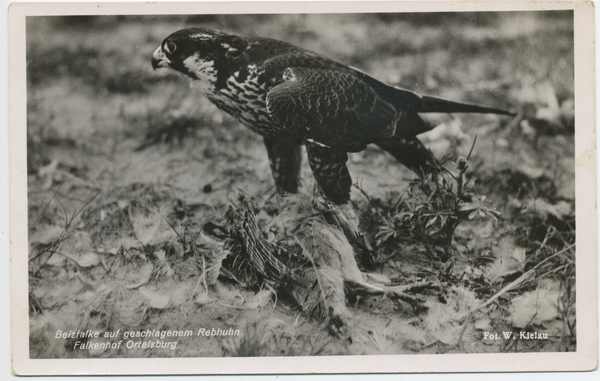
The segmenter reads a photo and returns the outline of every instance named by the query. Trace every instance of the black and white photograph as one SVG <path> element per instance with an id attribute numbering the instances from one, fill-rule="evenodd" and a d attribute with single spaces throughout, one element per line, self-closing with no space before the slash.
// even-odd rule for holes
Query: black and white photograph
<path id="1" fill-rule="evenodd" d="M 76 374 L 279 373 L 373 371 L 367 357 L 389 372 L 551 370 L 550 358 L 560 370 L 587 370 L 597 367 L 597 281 L 593 47 L 585 32 L 593 33 L 593 10 L 581 1 L 536 9 L 528 6 L 452 8 L 451 2 L 440 8 L 383 4 L 369 8 L 310 8 L 280 4 L 273 7 L 193 6 L 187 12 L 138 3 L 131 12 L 115 5 L 60 5 L 22 5 L 13 11 L 10 38 L 13 89 L 24 93 L 11 99 L 11 173 L 21 173 L 11 179 L 12 294 L 13 312 L 13 358 L 16 374 Z M 147 368 L 106 370 L 97 364 L 75 370 L 67 359 L 90 365 L 86 360 L 155 359 Z M 505 360 L 517 355 L 532 356 L 532 363 Z M 411 366 L 393 359 L 420 359 Z M 197 368 L 180 366 L 195 358 Z M 58 363 L 67 370 L 47 370 Z M 486 354 L 480 363 L 471 356 Z"/>

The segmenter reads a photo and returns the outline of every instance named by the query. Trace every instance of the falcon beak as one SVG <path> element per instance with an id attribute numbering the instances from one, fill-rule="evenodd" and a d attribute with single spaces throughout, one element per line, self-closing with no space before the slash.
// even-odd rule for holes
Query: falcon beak
<path id="1" fill-rule="evenodd" d="M 155 71 L 158 68 L 164 67 L 168 67 L 168 65 L 172 63 L 171 62 L 164 54 L 161 47 L 159 46 L 155 51 L 153 54 L 152 61 L 152 66 Z"/>

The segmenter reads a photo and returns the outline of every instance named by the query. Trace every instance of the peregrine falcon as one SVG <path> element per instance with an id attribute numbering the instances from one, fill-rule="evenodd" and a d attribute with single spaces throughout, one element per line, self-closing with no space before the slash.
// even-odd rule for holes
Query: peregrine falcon
<path id="1" fill-rule="evenodd" d="M 314 52 L 275 39 L 255 37 L 246 38 L 202 28 L 191 28 L 178 31 L 165 38 L 153 54 L 152 61 L 153 69 L 169 67 L 199 82 L 202 93 L 214 104 L 263 137 L 277 189 L 281 192 L 297 192 L 301 165 L 301 146 L 305 145 L 309 163 L 317 183 L 326 197 L 337 205 L 345 204 L 350 200 L 351 179 L 347 166 L 348 152 L 360 152 L 370 144 L 375 144 L 391 154 L 401 163 L 413 170 L 424 169 L 432 154 L 415 136 L 432 128 L 418 114 L 432 112 L 490 113 L 512 115 L 505 111 L 436 98 L 389 86 L 359 70 Z"/>

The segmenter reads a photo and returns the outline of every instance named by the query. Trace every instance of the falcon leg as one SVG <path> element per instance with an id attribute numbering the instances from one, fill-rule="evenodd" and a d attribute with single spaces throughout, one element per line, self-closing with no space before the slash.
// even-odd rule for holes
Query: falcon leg
<path id="1" fill-rule="evenodd" d="M 394 136 L 388 139 L 376 142 L 374 143 L 384 150 L 388 152 L 401 163 L 410 169 L 416 172 L 423 171 L 428 173 L 427 161 L 433 158 L 433 154 L 415 137 L 409 138 L 405 138 Z"/>
<path id="2" fill-rule="evenodd" d="M 280 193 L 288 192 L 289 193 L 295 193 L 300 185 L 300 174 L 302 158 L 301 149 L 301 145 L 286 141 L 281 141 L 264 137 L 264 142 L 267 149 L 270 164 L 275 183 L 277 188 Z"/>
<path id="3" fill-rule="evenodd" d="M 347 203 L 350 199 L 351 178 L 348 170 L 346 164 L 348 157 L 346 152 L 333 150 L 313 142 L 305 141 L 309 163 L 317 183 L 327 198 L 335 204 L 340 205 Z"/>

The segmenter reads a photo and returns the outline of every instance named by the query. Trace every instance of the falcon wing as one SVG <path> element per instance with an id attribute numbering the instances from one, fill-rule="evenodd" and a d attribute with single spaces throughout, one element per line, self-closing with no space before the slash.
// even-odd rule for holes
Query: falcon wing
<path id="1" fill-rule="evenodd" d="M 288 67 L 281 72 L 282 82 L 272 88 L 267 94 L 266 102 L 269 115 L 278 124 L 287 130 L 325 147 L 338 151 L 352 152 L 362 150 L 370 143 L 393 136 L 399 116 L 394 108 L 379 97 L 375 91 L 352 73 L 334 68 L 322 68 Z"/>

